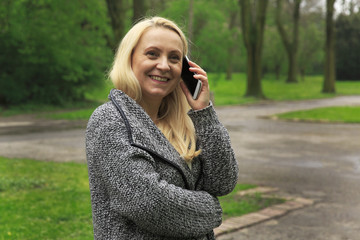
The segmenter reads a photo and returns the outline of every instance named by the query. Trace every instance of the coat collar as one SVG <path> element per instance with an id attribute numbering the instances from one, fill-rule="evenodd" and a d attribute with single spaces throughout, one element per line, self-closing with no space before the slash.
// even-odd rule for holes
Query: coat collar
<path id="1" fill-rule="evenodd" d="M 125 123 L 129 139 L 132 146 L 140 148 L 146 151 L 153 156 L 155 156 L 175 167 L 180 172 L 183 177 L 188 189 L 194 189 L 195 182 L 194 177 L 185 161 L 181 157 L 180 155 L 154 123 L 149 116 L 140 105 L 139 105 L 130 97 L 120 90 L 112 89 L 109 95 L 109 99 L 113 102 L 119 112 Z"/>

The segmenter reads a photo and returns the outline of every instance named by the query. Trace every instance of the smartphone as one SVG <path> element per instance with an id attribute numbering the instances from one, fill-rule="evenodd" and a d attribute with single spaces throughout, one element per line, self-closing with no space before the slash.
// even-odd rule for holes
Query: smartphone
<path id="1" fill-rule="evenodd" d="M 188 62 L 189 60 L 187 56 L 186 55 L 183 59 L 182 71 L 181 76 L 183 80 L 191 94 L 193 99 L 196 100 L 198 97 L 202 86 L 202 82 L 194 77 L 194 73 L 189 70 L 190 66 Z"/>

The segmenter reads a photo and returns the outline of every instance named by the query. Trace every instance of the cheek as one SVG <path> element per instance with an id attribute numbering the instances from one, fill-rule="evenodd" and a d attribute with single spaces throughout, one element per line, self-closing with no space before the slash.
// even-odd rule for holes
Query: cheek
<path id="1" fill-rule="evenodd" d="M 174 76 L 175 76 L 180 79 L 182 70 L 181 66 L 178 66 L 178 65 L 174 67 L 173 70 Z"/>
<path id="2" fill-rule="evenodd" d="M 136 57 L 132 56 L 131 61 L 131 68 L 135 76 L 138 77 L 138 67 L 136 63 Z"/>
<path id="3" fill-rule="evenodd" d="M 132 65 L 132 69 L 134 73 L 134 75 L 138 78 L 136 79 L 140 80 L 147 74 L 148 70 L 149 67 L 144 64 L 145 63 L 140 61 L 134 62 L 133 60 Z"/>

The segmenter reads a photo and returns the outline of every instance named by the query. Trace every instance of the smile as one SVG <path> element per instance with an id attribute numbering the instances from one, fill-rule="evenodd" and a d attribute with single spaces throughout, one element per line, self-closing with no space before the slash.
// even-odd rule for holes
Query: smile
<path id="1" fill-rule="evenodd" d="M 166 82 L 170 79 L 164 77 L 156 76 L 149 76 L 154 80 L 162 82 Z"/>

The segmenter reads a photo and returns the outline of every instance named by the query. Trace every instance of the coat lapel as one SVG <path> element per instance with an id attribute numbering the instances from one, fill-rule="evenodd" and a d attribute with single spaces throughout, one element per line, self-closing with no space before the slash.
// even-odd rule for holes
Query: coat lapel
<path id="1" fill-rule="evenodd" d="M 185 161 L 184 161 L 176 150 L 157 127 L 148 115 L 136 102 L 121 91 L 112 89 L 109 98 L 117 103 L 117 107 L 120 112 L 122 111 L 122 116 L 129 126 L 127 131 L 130 131 L 129 136 L 132 145 L 140 148 L 160 158 L 177 169 L 183 177 L 187 187 L 191 190 L 195 188 L 194 177 Z"/>

